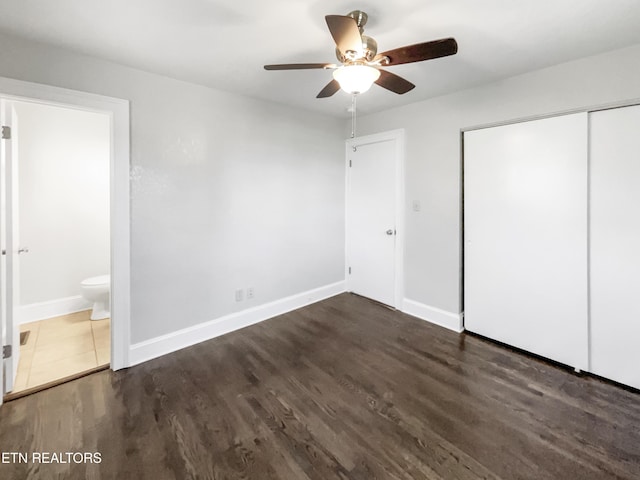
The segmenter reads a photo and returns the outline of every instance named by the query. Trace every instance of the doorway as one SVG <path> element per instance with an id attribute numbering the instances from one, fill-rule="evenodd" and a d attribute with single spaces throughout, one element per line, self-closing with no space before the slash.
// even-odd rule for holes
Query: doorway
<path id="1" fill-rule="evenodd" d="M 110 351 L 110 315 L 107 303 L 110 266 L 109 200 L 110 124 L 108 114 L 33 102 L 11 101 L 4 107 L 12 109 L 13 177 L 11 202 L 13 225 L 6 233 L 13 235 L 14 250 L 12 276 L 13 291 L 12 318 L 19 326 L 21 338 L 15 379 L 11 392 L 15 394 L 54 384 L 99 368 L 108 368 Z M 100 301 L 107 306 L 97 313 L 93 303 L 95 290 L 102 291 Z M 5 381 L 8 391 L 10 387 L 8 375 Z M 98 279 L 102 280 L 104 286 L 95 285 Z"/>
<path id="2" fill-rule="evenodd" d="M 383 133 L 351 139 L 346 142 L 346 268 L 347 290 L 395 308 L 400 307 L 402 302 L 403 220 L 404 193 L 403 186 L 403 158 L 404 134 L 402 129 Z"/>
<path id="3" fill-rule="evenodd" d="M 86 372 L 110 365 L 115 370 L 128 366 L 129 334 L 129 107 L 127 101 L 92 94 L 8 79 L 0 77 L 0 98 L 2 102 L 2 180 L 0 188 L 3 253 L 0 271 L 0 290 L 4 360 L 0 372 L 5 398 L 15 397 L 15 390 L 26 387 L 17 375 L 20 362 L 20 335 L 27 348 L 38 348 L 39 338 L 45 347 L 44 333 L 65 337 L 77 335 L 84 340 L 83 346 L 74 346 L 67 342 L 57 346 L 48 345 L 48 353 L 58 357 L 83 350 L 86 358 L 93 356 L 96 366 L 85 363 L 81 372 L 72 373 L 68 368 L 58 368 L 65 380 Z M 36 169 L 42 180 L 53 177 L 56 181 L 43 188 L 44 183 L 27 186 L 41 208 L 52 207 L 48 215 L 40 210 L 41 217 L 62 225 L 66 235 L 62 240 L 40 228 L 30 232 L 31 240 L 19 238 L 21 219 L 26 217 L 14 210 L 13 205 L 20 205 L 19 168 L 34 168 L 14 161 L 21 157 L 19 136 L 28 134 L 28 122 L 20 121 L 29 118 L 42 122 L 52 112 L 62 112 L 81 121 L 66 134 L 76 143 L 91 143 L 87 126 L 93 122 L 102 125 L 102 154 L 89 150 L 82 153 L 85 163 L 65 166 L 40 164 Z M 85 293 L 78 282 L 80 278 L 94 283 L 99 278 L 110 285 L 110 300 L 106 302 L 106 314 L 90 321 L 90 314 L 101 310 L 92 308 L 96 299 Z M 74 234 L 82 237 L 75 247 L 75 256 L 62 262 L 76 272 L 73 279 L 58 275 L 58 280 L 45 285 L 45 270 L 64 256 L 64 243 L 73 243 Z M 86 214 L 83 221 L 69 212 L 56 218 L 51 212 L 62 208 L 44 200 L 47 196 L 51 199 L 67 201 Z M 70 187 L 62 184 L 73 179 L 80 180 L 80 194 L 71 200 Z M 46 142 L 39 141 L 29 147 L 51 158 Z M 100 206 L 89 200 L 99 192 L 107 193 Z M 101 168 L 88 167 L 94 157 L 101 157 Z M 56 301 L 38 301 L 53 292 Z M 26 392 L 36 388 L 35 381 L 27 381 Z M 99 254 L 92 250 L 103 236 Z M 68 295 L 68 289 L 70 285 L 76 286 L 75 295 Z M 49 130 L 54 131 L 56 120 L 49 119 Z M 34 378 L 47 379 L 40 370 Z M 35 289 L 26 277 L 35 278 Z M 23 240 L 32 241 L 36 248 L 26 244 Z M 88 172 L 96 178 L 81 177 Z M 73 156 L 67 151 L 62 157 Z M 28 354 L 34 359 L 37 352 Z M 51 321 L 57 325 L 44 324 Z"/>

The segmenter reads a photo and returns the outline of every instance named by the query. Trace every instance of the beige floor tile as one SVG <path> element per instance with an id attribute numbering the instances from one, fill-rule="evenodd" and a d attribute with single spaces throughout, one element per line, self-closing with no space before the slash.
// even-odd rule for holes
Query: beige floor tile
<path id="1" fill-rule="evenodd" d="M 90 327 L 89 311 L 82 311 L 74 313 L 43 320 L 41 321 L 40 328 L 41 330 L 66 328 L 82 324 L 86 327 Z"/>
<path id="2" fill-rule="evenodd" d="M 28 388 L 27 383 L 28 379 L 28 375 L 26 374 L 21 374 L 23 375 L 18 374 L 14 383 L 14 387 L 12 391 L 9 393 L 17 393 L 27 389 Z"/>
<path id="3" fill-rule="evenodd" d="M 109 331 L 110 329 L 110 319 L 105 319 L 103 320 L 91 321 L 91 325 L 92 329 L 94 332 L 98 332 Z"/>
<path id="4" fill-rule="evenodd" d="M 91 323 L 94 339 L 96 349 L 104 349 L 110 347 L 110 319 L 104 319 L 106 320 L 92 321 Z"/>
<path id="5" fill-rule="evenodd" d="M 102 330 L 100 331 L 94 331 L 94 336 L 95 348 L 98 349 L 109 348 L 111 343 L 110 332 L 109 330 Z"/>
<path id="6" fill-rule="evenodd" d="M 15 392 L 54 381 L 83 371 L 110 363 L 110 319 L 90 321 L 90 310 L 20 325 L 20 331 L 31 331 L 27 344 L 21 347 L 21 357 L 13 392 Z"/>
<path id="7" fill-rule="evenodd" d="M 102 336 L 104 337 L 100 337 L 94 338 L 94 343 L 96 351 L 97 350 L 106 349 L 110 349 L 111 343 L 110 338 L 107 336 Z"/>
<path id="8" fill-rule="evenodd" d="M 31 367 L 35 351 L 32 349 L 26 350 L 20 349 L 20 353 L 18 369 L 20 371 L 21 369 L 28 371 Z"/>
<path id="9" fill-rule="evenodd" d="M 76 312 L 69 314 L 56 317 L 54 319 L 60 322 L 74 323 L 75 322 L 90 321 L 91 310 L 84 310 L 82 311 Z"/>
<path id="10" fill-rule="evenodd" d="M 78 335 L 58 338 L 54 341 L 46 343 L 39 341 L 35 351 L 33 362 L 34 366 L 39 366 L 54 361 L 84 353 L 94 351 L 95 346 L 92 334 L 89 332 Z"/>
<path id="11" fill-rule="evenodd" d="M 47 319 L 46 324 L 41 325 L 38 334 L 36 348 L 46 345 L 57 344 L 70 337 L 86 335 L 92 332 L 89 321 L 73 323 L 66 323 L 62 322 L 54 323 L 48 323 L 52 321 Z"/>
<path id="12" fill-rule="evenodd" d="M 30 331 L 29 336 L 25 345 L 21 345 L 21 351 L 26 350 L 32 350 L 35 346 L 37 339 L 39 331 L 40 323 L 39 321 L 35 322 L 32 322 L 20 325 L 20 332 Z"/>
<path id="13" fill-rule="evenodd" d="M 94 328 L 104 327 L 108 327 L 110 324 L 110 318 L 104 318 L 106 319 L 96 320 L 92 320 L 91 323 Z"/>
<path id="14" fill-rule="evenodd" d="M 26 389 L 28 381 L 30 370 L 32 365 L 32 361 L 34 353 L 34 349 L 24 350 L 21 349 L 19 363 L 17 373 L 12 392 L 17 392 Z"/>
<path id="15" fill-rule="evenodd" d="M 43 320 L 40 326 L 40 331 L 67 329 L 77 327 L 81 325 L 85 328 L 90 328 L 89 320 L 85 320 L 81 319 L 75 320 L 67 318 L 56 317 L 51 319 Z"/>
<path id="16" fill-rule="evenodd" d="M 64 358 L 60 360 L 49 362 L 45 365 L 32 365 L 28 383 L 29 388 L 56 380 L 77 373 L 97 367 L 97 363 L 95 351 L 92 351 Z"/>
<path id="17" fill-rule="evenodd" d="M 106 348 L 102 348 L 96 349 L 97 362 L 98 366 L 102 366 L 110 363 L 110 348 L 108 347 Z"/>
<path id="18" fill-rule="evenodd" d="M 106 320 L 92 321 L 92 327 L 98 365 L 102 366 L 110 363 L 111 332 L 110 327 L 110 319 L 104 319 Z"/>

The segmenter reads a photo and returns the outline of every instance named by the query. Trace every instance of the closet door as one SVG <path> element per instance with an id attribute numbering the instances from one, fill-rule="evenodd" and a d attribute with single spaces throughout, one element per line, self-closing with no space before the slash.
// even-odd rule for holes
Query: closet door
<path id="1" fill-rule="evenodd" d="M 465 329 L 577 368 L 586 369 L 588 365 L 587 292 L 587 113 L 569 115 L 466 132 L 464 136 L 464 295 Z"/>
<path id="2" fill-rule="evenodd" d="M 591 355 L 591 372 L 640 389 L 640 106 L 634 106 L 591 113 L 590 170 L 590 246 Z"/>

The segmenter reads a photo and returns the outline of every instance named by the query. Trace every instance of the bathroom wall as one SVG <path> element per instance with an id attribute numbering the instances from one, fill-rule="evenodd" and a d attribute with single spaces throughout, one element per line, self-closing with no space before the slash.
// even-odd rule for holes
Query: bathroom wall
<path id="1" fill-rule="evenodd" d="M 81 281 L 88 277 L 109 273 L 110 263 L 109 205 L 110 143 L 109 117 L 103 114 L 26 102 L 15 102 L 15 110 L 18 120 L 18 128 L 15 133 L 18 143 L 19 195 L 19 230 L 20 246 L 28 248 L 30 252 L 19 255 L 20 289 L 20 303 L 23 321 L 36 320 L 31 312 L 37 304 L 45 303 L 52 304 L 48 310 L 63 313 L 77 309 Z"/>
<path id="2" fill-rule="evenodd" d="M 9 35 L 0 34 L 0 76 L 57 86 L 130 100 L 131 124 L 131 340 L 134 344 L 162 337 L 207 322 L 344 280 L 344 147 L 341 122 L 330 117 L 249 98 L 153 74 Z M 234 291 L 253 286 L 254 298 L 236 302 Z"/>

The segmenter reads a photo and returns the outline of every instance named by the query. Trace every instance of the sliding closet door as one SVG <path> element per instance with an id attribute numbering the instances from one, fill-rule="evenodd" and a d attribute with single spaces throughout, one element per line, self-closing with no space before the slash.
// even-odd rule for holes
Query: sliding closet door
<path id="1" fill-rule="evenodd" d="M 591 334 L 591 372 L 640 389 L 640 106 L 634 106 L 591 113 L 590 174 L 590 266 Z"/>
<path id="2" fill-rule="evenodd" d="M 466 132 L 464 136 L 464 234 L 465 238 L 464 289 L 465 329 L 581 369 L 586 369 L 588 364 L 587 311 L 587 113 L 551 118 Z"/>

